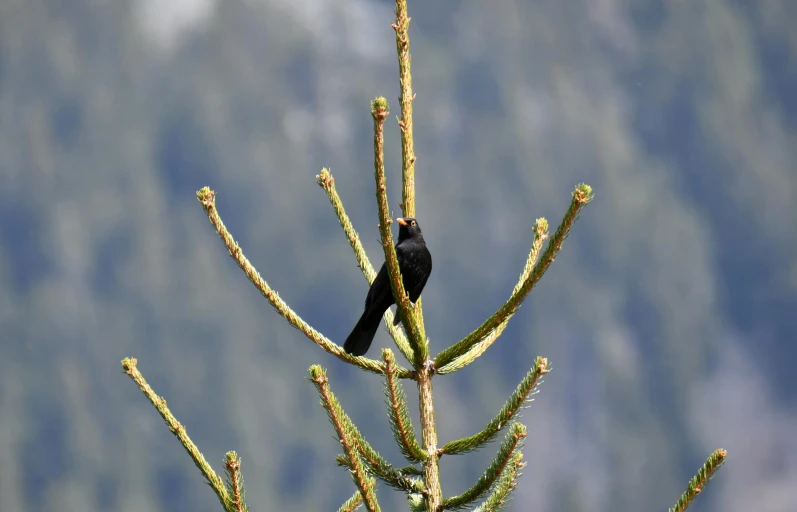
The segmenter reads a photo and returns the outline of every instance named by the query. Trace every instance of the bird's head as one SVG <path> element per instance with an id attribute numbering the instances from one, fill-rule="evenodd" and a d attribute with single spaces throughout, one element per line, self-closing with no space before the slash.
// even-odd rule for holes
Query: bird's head
<path id="1" fill-rule="evenodd" d="M 410 238 L 422 238 L 422 231 L 416 220 L 416 219 L 408 217 L 402 217 L 396 219 L 399 225 L 399 240 L 402 240 Z"/>

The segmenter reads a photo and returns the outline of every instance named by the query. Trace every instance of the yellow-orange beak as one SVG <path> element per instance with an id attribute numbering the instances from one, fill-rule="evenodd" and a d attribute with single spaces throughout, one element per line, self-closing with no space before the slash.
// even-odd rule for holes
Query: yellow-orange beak
<path id="1" fill-rule="evenodd" d="M 397 218 L 397 222 L 401 225 L 403 226 L 407 226 L 407 222 L 402 218 Z"/>

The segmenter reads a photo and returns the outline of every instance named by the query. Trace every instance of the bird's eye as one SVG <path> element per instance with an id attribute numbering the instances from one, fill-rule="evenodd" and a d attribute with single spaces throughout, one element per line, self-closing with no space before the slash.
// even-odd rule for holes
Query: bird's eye
<path id="1" fill-rule="evenodd" d="M 412 220 L 414 221 L 411 221 L 411 226 L 416 226 L 416 221 Z"/>

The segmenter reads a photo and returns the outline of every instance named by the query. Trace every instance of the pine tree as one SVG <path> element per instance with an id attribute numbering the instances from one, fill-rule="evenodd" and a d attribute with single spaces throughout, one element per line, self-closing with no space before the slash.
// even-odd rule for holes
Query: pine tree
<path id="1" fill-rule="evenodd" d="M 569 205 L 556 231 L 550 236 L 546 218 L 537 219 L 532 229 L 533 237 L 527 261 L 510 296 L 502 306 L 466 337 L 431 357 L 423 323 L 422 300 L 412 305 L 403 287 L 392 237 L 383 154 L 383 127 L 389 113 L 386 99 L 379 97 L 370 102 L 374 128 L 374 169 L 381 241 L 393 291 L 404 329 L 393 325 L 393 313 L 388 309 L 383 320 L 403 357 L 410 363 L 410 369 L 400 365 L 390 349 L 383 349 L 381 360 L 353 356 L 310 326 L 284 302 L 253 267 L 220 218 L 215 202 L 215 192 L 204 186 L 196 196 L 230 254 L 249 279 L 280 315 L 325 351 L 350 364 L 384 377 L 387 411 L 393 436 L 408 465 L 394 467 L 367 442 L 333 394 L 325 371 L 318 364 L 309 368 L 309 380 L 315 385 L 344 452 L 337 457 L 337 463 L 350 471 L 356 491 L 338 510 L 351 511 L 363 506 L 371 512 L 380 511 L 375 491 L 377 480 L 407 494 L 410 510 L 429 511 L 471 509 L 483 512 L 499 510 L 507 503 L 524 466 L 522 448 L 527 428 L 517 421 L 519 411 L 527 405 L 549 367 L 547 359 L 540 356 L 495 416 L 479 433 L 438 446 L 432 389 L 433 378 L 463 369 L 484 353 L 497 339 L 554 260 L 583 208 L 594 198 L 591 187 L 583 183 L 575 186 Z M 121 360 L 125 372 L 138 384 L 188 452 L 227 512 L 247 511 L 239 455 L 228 451 L 225 460 L 226 482 L 216 474 L 168 408 L 164 399 L 155 394 L 139 371 L 134 357 Z M 415 217 L 415 161 L 412 116 L 413 99 L 406 0 L 396 0 L 395 30 L 400 82 L 400 126 L 402 154 L 402 202 L 400 206 L 404 217 Z M 444 497 L 440 484 L 439 457 L 462 454 L 479 449 L 496 438 L 502 431 L 506 432 L 494 459 L 473 485 L 459 495 Z M 327 168 L 315 177 L 329 199 L 366 280 L 371 284 L 376 274 L 336 191 L 334 178 Z M 671 511 L 684 511 L 726 459 L 726 452 L 718 448 L 706 461 Z M 418 439 L 407 407 L 402 379 L 413 381 L 418 387 L 421 435 Z"/>

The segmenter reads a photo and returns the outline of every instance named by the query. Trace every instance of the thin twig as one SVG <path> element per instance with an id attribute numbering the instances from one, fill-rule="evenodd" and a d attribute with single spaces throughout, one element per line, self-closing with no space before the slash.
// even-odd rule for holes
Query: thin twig
<path id="1" fill-rule="evenodd" d="M 724 464 L 727 456 L 726 450 L 720 448 L 713 452 L 689 483 L 686 490 L 673 508 L 669 509 L 670 512 L 684 512 L 688 507 L 697 495 L 701 493 L 705 486 L 711 479 L 716 471 Z"/>
<path id="2" fill-rule="evenodd" d="M 213 471 L 212 467 L 208 464 L 203 455 L 189 437 L 184 426 L 178 422 L 169 409 L 164 398 L 158 396 L 150 386 L 137 368 L 137 358 L 126 358 L 121 361 L 125 373 L 134 381 L 160 414 L 171 431 L 178 439 L 207 480 L 226 510 L 229 499 L 229 495 L 222 479 Z"/>
<path id="3" fill-rule="evenodd" d="M 411 462 L 422 462 L 428 457 L 419 444 L 407 409 L 405 396 L 400 382 L 395 379 L 394 371 L 395 359 L 392 352 L 388 349 L 383 349 L 383 357 L 386 367 L 385 373 L 386 381 L 385 391 L 388 399 L 389 414 L 391 426 L 397 443 L 403 455 Z"/>
<path id="4" fill-rule="evenodd" d="M 248 512 L 248 508 L 245 502 L 243 484 L 243 477 L 241 473 L 241 462 L 237 453 L 233 451 L 226 454 L 225 466 L 227 471 L 228 479 L 227 484 L 229 491 L 232 495 L 230 499 L 230 506 L 234 512 Z"/>
<path id="5" fill-rule="evenodd" d="M 378 478 L 393 488 L 410 493 L 422 493 L 424 488 L 423 484 L 419 479 L 409 478 L 410 474 L 404 474 L 401 470 L 393 468 L 389 465 L 385 468 L 378 466 L 379 462 L 368 458 L 369 454 L 358 447 L 363 461 L 368 467 L 369 473 Z M 340 466 L 352 469 L 351 464 L 348 459 L 343 453 L 336 456 L 336 461 Z"/>
<path id="6" fill-rule="evenodd" d="M 357 509 L 363 500 L 362 493 L 358 490 L 339 508 L 338 512 L 352 512 Z"/>
<path id="7" fill-rule="evenodd" d="M 495 512 L 504 508 L 509 500 L 511 494 L 517 484 L 516 480 L 520 475 L 519 471 L 526 465 L 522 460 L 523 456 L 521 452 L 515 452 L 510 462 L 505 468 L 501 476 L 495 486 L 493 492 L 482 505 L 476 508 L 474 512 Z"/>
<path id="8" fill-rule="evenodd" d="M 366 507 L 370 512 L 378 512 L 380 509 L 374 492 L 375 482 L 368 477 L 358 453 L 356 445 L 341 416 L 342 410 L 328 386 L 328 379 L 323 369 L 317 365 L 310 367 L 311 380 L 315 385 L 321 397 L 322 402 L 336 431 L 347 458 L 352 468 L 352 476 L 357 487 L 363 496 Z"/>

